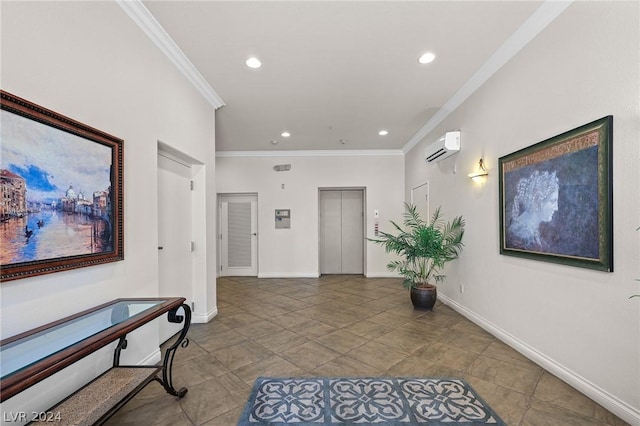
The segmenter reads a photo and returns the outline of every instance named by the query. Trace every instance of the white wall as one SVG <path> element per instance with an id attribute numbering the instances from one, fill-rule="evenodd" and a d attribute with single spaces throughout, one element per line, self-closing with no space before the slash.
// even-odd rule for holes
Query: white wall
<path id="1" fill-rule="evenodd" d="M 318 189 L 332 187 L 352 187 L 365 188 L 367 236 L 373 237 L 374 209 L 380 209 L 380 230 L 388 230 L 388 220 L 399 216 L 402 211 L 404 170 L 403 156 L 399 153 L 388 155 L 267 157 L 218 157 L 216 167 L 217 193 L 258 193 L 258 268 L 260 277 L 314 277 L 319 275 L 319 244 Z M 388 262 L 386 255 L 381 247 L 367 242 L 365 274 L 369 276 L 389 276 L 385 266 Z M 274 209 L 291 209 L 291 229 L 275 229 Z M 291 164 L 291 171 L 275 172 L 272 167 L 279 164 Z"/>
<path id="2" fill-rule="evenodd" d="M 406 156 L 405 198 L 409 197 L 407 189 L 422 181 L 426 172 L 431 184 L 432 206 L 442 204 L 448 213 L 464 215 L 467 221 L 466 248 L 458 261 L 451 264 L 440 293 L 454 306 L 632 424 L 640 423 L 640 299 L 627 299 L 631 294 L 639 293 L 639 232 L 633 232 L 640 224 L 639 169 L 640 113 L 639 2 L 575 2 L 555 21 Z M 614 116 L 613 163 L 614 199 L 614 273 L 609 273 L 499 255 L 498 183 L 497 164 L 499 157 L 610 114 Z M 462 152 L 441 164 L 446 169 L 457 163 L 458 174 L 444 174 L 437 165 L 425 165 L 422 156 L 426 143 L 446 130 L 461 129 Z M 466 175 L 474 170 L 481 156 L 491 172 L 485 185 L 475 185 Z M 459 293 L 459 284 L 465 284 L 464 294 Z"/>
<path id="3" fill-rule="evenodd" d="M 1 21 L 2 56 L 1 79 L 2 89 L 91 126 L 124 139 L 124 261 L 3 283 L 0 288 L 3 338 L 120 297 L 152 297 L 158 294 L 157 144 L 160 140 L 202 163 L 198 178 L 214 189 L 215 162 L 214 143 L 214 110 L 131 20 L 115 2 L 3 2 Z M 63 374 L 67 381 L 63 383 L 61 378 L 10 399 L 3 404 L 3 410 L 16 412 L 47 409 L 50 404 L 109 364 L 113 352 L 103 351 L 88 370 L 68 368 Z M 139 330 L 130 341 L 130 348 L 123 352 L 123 362 L 134 363 L 159 356 L 156 325 Z M 211 261 L 206 283 L 200 283 L 208 303 L 215 305 L 215 239 L 206 243 Z M 207 213 L 206 226 L 212 225 L 211 237 L 215 238 L 215 202 L 209 201 L 214 210 Z"/>
<path id="4" fill-rule="evenodd" d="M 399 217 L 411 187 L 430 179 L 433 206 L 443 204 L 446 214 L 463 214 L 467 220 L 466 248 L 459 260 L 451 264 L 440 293 L 459 309 L 499 334 L 632 423 L 640 411 L 640 303 L 627 297 L 638 292 L 640 246 L 635 228 L 639 225 L 639 86 L 638 2 L 575 3 L 426 139 L 459 127 L 462 131 L 463 150 L 457 157 L 459 174 L 445 174 L 422 160 L 423 143 L 403 157 L 322 157 L 218 158 L 214 166 L 214 112 L 114 2 L 2 2 L 1 21 L 2 58 L 1 88 L 125 140 L 125 261 L 6 283 L 0 285 L 2 338 L 118 297 L 153 296 L 157 291 L 157 190 L 156 152 L 158 139 L 204 164 L 203 179 L 209 188 L 206 200 L 207 267 L 205 287 L 209 306 L 215 306 L 215 193 L 258 192 L 260 207 L 260 273 L 271 276 L 306 276 L 318 273 L 318 187 L 367 187 L 367 235 L 372 233 L 373 209 L 379 208 L 381 229 Z M 605 273 L 498 255 L 497 158 L 608 114 L 614 114 L 614 228 L 615 273 Z M 72 388 L 88 377 L 75 369 L 68 382 L 43 385 L 3 403 L 2 411 L 43 410 L 63 391 Z M 147 327 L 139 332 L 141 347 L 128 349 L 130 359 L 141 360 L 157 349 L 157 330 Z M 379 247 L 367 243 L 367 275 L 385 275 L 387 258 Z M 483 187 L 474 186 L 466 176 L 482 155 L 494 172 Z M 291 207 L 293 218 L 290 232 L 277 235 L 273 227 L 273 210 Z M 85 364 L 96 371 L 110 361 L 111 352 L 99 359 L 89 359 Z M 274 173 L 273 164 L 292 163 L 292 172 Z M 465 283 L 465 294 L 457 293 L 458 283 Z"/>

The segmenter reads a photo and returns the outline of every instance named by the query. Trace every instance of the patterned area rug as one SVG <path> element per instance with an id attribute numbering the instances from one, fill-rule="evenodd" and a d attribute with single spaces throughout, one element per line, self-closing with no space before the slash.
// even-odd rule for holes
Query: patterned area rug
<path id="1" fill-rule="evenodd" d="M 346 424 L 369 425 L 413 425 L 417 424 L 432 425 L 506 425 L 464 380 L 451 378 L 390 378 L 380 377 L 358 378 L 268 378 L 262 377 L 257 379 L 237 426 L 280 425 L 342 425 Z"/>

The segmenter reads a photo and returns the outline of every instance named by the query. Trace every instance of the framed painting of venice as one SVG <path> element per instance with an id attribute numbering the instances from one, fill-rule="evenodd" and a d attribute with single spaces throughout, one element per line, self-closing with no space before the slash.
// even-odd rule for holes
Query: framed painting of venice
<path id="1" fill-rule="evenodd" d="M 2 282 L 39 275 L 122 260 L 124 256 L 123 249 L 123 141 L 119 139 L 4 91 L 0 91 L 0 221 L 0 262 Z"/>
<path id="2" fill-rule="evenodd" d="M 607 116 L 500 158 L 499 165 L 500 254 L 613 272 L 613 233 L 612 146 L 613 116 Z"/>

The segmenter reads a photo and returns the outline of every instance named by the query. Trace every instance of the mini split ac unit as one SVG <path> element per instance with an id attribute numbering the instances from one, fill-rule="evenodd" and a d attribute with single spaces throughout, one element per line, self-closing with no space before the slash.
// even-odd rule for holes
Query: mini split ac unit
<path id="1" fill-rule="evenodd" d="M 425 161 L 429 163 L 439 161 L 449 157 L 454 154 L 460 151 L 460 131 L 450 131 L 452 132 L 447 132 L 436 141 L 430 145 L 425 150 Z"/>

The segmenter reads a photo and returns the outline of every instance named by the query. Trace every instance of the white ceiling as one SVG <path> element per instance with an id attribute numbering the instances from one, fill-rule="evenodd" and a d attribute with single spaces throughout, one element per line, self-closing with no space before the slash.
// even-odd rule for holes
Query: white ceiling
<path id="1" fill-rule="evenodd" d="M 320 150 L 378 150 L 401 149 L 418 142 L 433 119 L 444 116 L 453 105 L 451 101 L 464 88 L 475 90 L 469 83 L 504 46 L 541 5 L 540 1 L 259 1 L 142 1 L 146 7 L 226 105 L 216 110 L 216 151 Z M 432 64 L 422 65 L 417 62 L 418 55 L 429 50 L 438 56 Z M 259 70 L 249 69 L 244 62 L 250 56 L 258 56 L 264 64 Z M 378 135 L 379 129 L 387 129 L 389 134 L 383 137 Z M 285 129 L 292 134 L 288 139 L 280 135 Z"/>

